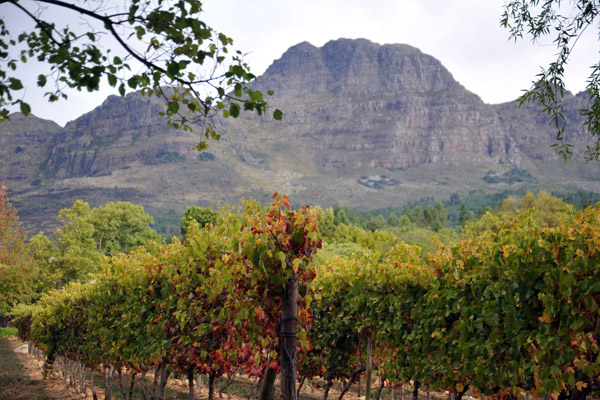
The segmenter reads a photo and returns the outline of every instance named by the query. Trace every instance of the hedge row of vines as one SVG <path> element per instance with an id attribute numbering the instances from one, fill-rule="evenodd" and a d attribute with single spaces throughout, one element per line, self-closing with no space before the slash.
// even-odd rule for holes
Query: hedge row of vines
<path id="1" fill-rule="evenodd" d="M 287 198 L 277 195 L 269 208 L 262 208 L 257 202 L 246 202 L 244 210 L 223 210 L 218 223 L 201 230 L 196 226 L 191 227 L 184 244 L 175 239 L 171 244 L 148 250 L 143 249 L 111 258 L 104 271 L 87 284 L 73 284 L 61 290 L 48 293 L 36 307 L 24 310 L 15 318 L 22 338 L 33 340 L 46 354 L 48 372 L 52 369 L 58 357 L 74 361 L 93 371 L 102 371 L 106 379 L 106 399 L 112 398 L 110 385 L 115 372 L 121 382 L 122 371 L 128 371 L 134 378 L 141 375 L 140 386 L 143 398 L 162 399 L 167 380 L 172 370 L 190 377 L 190 397 L 194 397 L 193 388 L 194 374 L 208 375 L 209 398 L 212 399 L 215 378 L 239 369 L 252 376 L 262 376 L 267 368 L 276 369 L 280 345 L 279 328 L 286 288 L 295 282 L 303 286 L 312 276 L 308 267 L 312 253 L 320 244 L 315 212 L 307 207 L 291 212 Z M 301 326 L 306 324 L 307 313 L 303 296 L 299 296 L 297 318 Z M 144 388 L 144 377 L 147 371 L 155 372 L 152 388 Z M 125 398 L 131 398 L 131 390 L 121 388 Z M 299 343 L 306 347 L 307 341 L 300 335 Z"/>
<path id="2" fill-rule="evenodd" d="M 327 389 L 335 380 L 350 381 L 354 374 L 368 366 L 370 352 L 374 368 L 385 380 L 394 384 L 412 382 L 414 388 L 425 387 L 429 390 L 447 391 L 457 400 L 470 388 L 472 394 L 514 399 L 527 391 L 537 398 L 549 395 L 556 399 L 582 399 L 599 388 L 600 292 L 600 204 L 567 218 L 556 228 L 541 227 L 532 211 L 500 226 L 498 230 L 440 249 L 423 262 L 417 248 L 400 244 L 385 254 L 370 254 L 337 260 L 318 268 L 311 307 L 314 317 L 309 333 L 313 349 L 308 353 L 301 366 L 304 376 L 325 378 Z"/>
<path id="3" fill-rule="evenodd" d="M 268 210 L 249 202 L 244 212 L 223 213 L 215 227 L 193 229 L 184 245 L 178 242 L 150 251 L 142 250 L 112 259 L 105 271 L 90 284 L 74 285 L 46 297 L 29 319 L 23 314 L 17 321 L 24 338 L 34 339 L 47 353 L 48 366 L 59 356 L 79 361 L 89 368 L 103 367 L 106 375 L 126 369 L 134 375 L 155 371 L 157 398 L 171 369 L 192 377 L 194 373 L 208 375 L 211 388 L 215 378 L 237 368 L 254 377 L 276 372 L 282 361 L 297 364 L 300 377 L 325 381 L 325 398 L 335 380 L 345 383 L 340 399 L 358 374 L 366 370 L 367 388 L 374 370 L 384 383 L 412 383 L 416 397 L 419 387 L 448 392 L 457 400 L 467 392 L 499 398 L 516 398 L 526 391 L 537 397 L 548 395 L 560 400 L 581 400 L 599 388 L 600 292 L 600 204 L 568 217 L 555 228 L 542 227 L 530 211 L 494 231 L 437 250 L 424 261 L 417 247 L 400 244 L 383 254 L 371 253 L 336 259 L 310 269 L 310 257 L 320 245 L 315 214 L 306 208 L 291 212 L 285 198 L 279 196 Z M 281 323 L 282 294 L 296 279 L 299 284 L 298 313 L 300 354 L 278 355 L 280 333 L 291 334 Z"/>

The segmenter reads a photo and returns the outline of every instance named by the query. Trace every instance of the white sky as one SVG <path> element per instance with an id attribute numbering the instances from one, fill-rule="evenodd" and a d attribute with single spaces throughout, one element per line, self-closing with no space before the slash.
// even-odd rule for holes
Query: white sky
<path id="1" fill-rule="evenodd" d="M 487 103 L 492 104 L 514 100 L 531 82 L 542 66 L 553 60 L 556 50 L 550 38 L 534 45 L 527 39 L 516 43 L 508 40 L 508 31 L 499 26 L 504 0 L 304 0 L 300 1 L 278 0 L 204 0 L 204 22 L 216 30 L 221 31 L 234 39 L 234 47 L 248 54 L 246 59 L 255 75 L 261 75 L 270 64 L 292 46 L 305 40 L 318 47 L 337 38 L 365 38 L 377 43 L 401 43 L 413 46 L 441 61 L 459 83 L 478 95 Z M 26 101 L 30 102 L 34 114 L 42 118 L 51 119 L 62 125 L 99 105 L 110 92 L 106 90 L 94 94 L 71 92 L 68 100 L 52 104 L 46 103 L 34 86 L 36 73 L 29 73 L 31 79 L 24 82 L 27 87 Z M 566 74 L 566 87 L 575 93 L 584 89 L 590 66 L 598 60 L 598 42 L 595 25 L 579 41 L 571 57 Z M 13 12 L 8 10 L 0 6 L 0 13 L 9 23 Z"/>

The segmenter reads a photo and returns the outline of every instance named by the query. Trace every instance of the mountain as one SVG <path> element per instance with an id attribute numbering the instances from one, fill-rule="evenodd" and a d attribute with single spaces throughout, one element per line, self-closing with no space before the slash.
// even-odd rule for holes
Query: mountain
<path id="1" fill-rule="evenodd" d="M 491 192 L 522 184 L 564 191 L 582 189 L 600 192 L 598 163 L 582 163 L 579 152 L 589 140 L 576 111 L 586 104 L 586 96 L 566 94 L 564 101 L 567 119 L 572 127 L 569 139 L 577 145 L 575 157 L 565 164 L 550 146 L 555 138 L 546 118 L 535 106 L 520 108 L 514 103 L 489 105 L 459 84 L 438 60 L 404 44 L 380 45 L 364 40 L 339 39 L 318 48 L 304 41 L 292 47 L 253 83 L 257 89 L 276 91 L 268 103 L 284 111 L 283 122 L 248 114 L 240 118 L 215 121 L 223 138 L 201 153 L 193 148 L 200 140 L 201 127 L 191 133 L 170 129 L 161 115 L 162 101 L 135 93 L 122 97 L 110 96 L 102 105 L 62 128 L 52 122 L 17 114 L 0 127 L 0 180 L 5 180 L 22 220 L 32 232 L 53 229 L 59 208 L 69 207 L 78 197 L 88 200 L 94 207 L 107 201 L 126 200 L 141 204 L 151 211 L 180 213 L 189 204 L 208 205 L 214 200 L 230 202 L 249 195 L 264 201 L 275 191 L 288 194 L 294 204 L 305 203 L 329 206 L 338 203 L 365 209 L 399 206 L 423 197 L 446 198 L 455 193 L 463 195 L 478 187 Z"/>

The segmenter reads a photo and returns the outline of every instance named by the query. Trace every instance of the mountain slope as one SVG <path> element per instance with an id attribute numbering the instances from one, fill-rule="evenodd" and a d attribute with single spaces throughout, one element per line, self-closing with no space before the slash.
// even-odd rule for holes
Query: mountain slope
<path id="1" fill-rule="evenodd" d="M 399 206 L 423 197 L 447 198 L 454 193 L 465 194 L 480 187 L 492 192 L 517 184 L 561 190 L 582 188 L 600 192 L 598 164 L 585 164 L 576 159 L 565 165 L 549 147 L 554 137 L 544 117 L 533 107 L 518 108 L 514 103 L 490 106 L 456 82 L 439 61 L 408 45 L 380 45 L 364 40 L 339 39 L 318 48 L 305 42 L 292 47 L 255 82 L 257 88 L 276 91 L 269 103 L 285 112 L 283 122 L 244 113 L 241 118 L 216 121 L 223 140 L 211 143 L 208 150 L 199 154 L 193 147 L 201 140 L 200 134 L 171 130 L 160 115 L 162 102 L 133 93 L 123 97 L 110 96 L 100 107 L 61 128 L 49 121 L 15 115 L 10 122 L 0 126 L 0 180 L 6 181 L 20 216 L 32 232 L 53 227 L 59 209 L 70 206 L 76 198 L 84 198 L 94 205 L 116 200 L 131 200 L 155 211 L 182 210 L 189 204 L 209 205 L 212 200 L 233 201 L 245 195 L 264 200 L 275 190 L 290 195 L 293 203 L 346 204 L 365 209 Z M 584 95 L 565 97 L 567 116 L 575 128 L 579 122 L 575 110 L 586 102 Z M 527 171 L 525 183 L 502 181 L 502 175 L 516 168 Z M 571 138 L 582 148 L 588 136 L 578 127 Z M 491 174 L 499 179 L 482 179 Z"/>

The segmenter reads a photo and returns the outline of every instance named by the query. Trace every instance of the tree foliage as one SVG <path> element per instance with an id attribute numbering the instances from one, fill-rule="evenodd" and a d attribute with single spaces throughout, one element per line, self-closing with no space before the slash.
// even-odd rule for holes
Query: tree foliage
<path id="1" fill-rule="evenodd" d="M 34 296 L 33 284 L 37 273 L 26 246 L 26 235 L 18 221 L 18 214 L 8 199 L 7 188 L 4 183 L 0 181 L 0 316 L 4 316 L 18 303 L 31 301 Z"/>
<path id="2" fill-rule="evenodd" d="M 163 242 L 163 238 L 158 235 L 150 226 L 154 223 L 153 217 L 146 213 L 142 206 L 126 202 L 109 202 L 102 206 L 92 209 L 86 219 L 91 224 L 94 229 L 93 238 L 96 243 L 97 248 L 103 251 L 105 255 L 116 255 L 122 252 L 128 252 L 132 249 L 145 244 L 149 241 Z"/>
<path id="3" fill-rule="evenodd" d="M 192 206 L 188 206 L 181 220 L 181 225 L 180 232 L 184 240 L 185 240 L 191 221 L 193 220 L 197 222 L 200 228 L 202 228 L 208 224 L 214 224 L 217 219 L 217 212 L 209 208 L 205 207 Z"/>
<path id="4" fill-rule="evenodd" d="M 565 93 L 564 75 L 570 56 L 579 38 L 588 27 L 593 26 L 600 12 L 600 5 L 597 1 L 583 0 L 573 1 L 567 11 L 560 0 L 511 0 L 505 4 L 501 24 L 510 31 L 510 38 L 521 39 L 527 33 L 535 42 L 546 36 L 552 37 L 557 49 L 556 60 L 552 62 L 539 73 L 532 85 L 519 99 L 520 104 L 531 102 L 541 105 L 544 113 L 548 114 L 557 132 L 555 146 L 558 152 L 566 159 L 572 155 L 571 146 L 566 140 L 566 123 L 563 106 L 561 100 Z M 593 146 L 587 146 L 586 159 L 600 160 L 600 62 L 591 65 L 586 88 L 588 99 L 588 106 L 578 111 L 584 120 L 583 124 L 595 139 Z"/>
<path id="5" fill-rule="evenodd" d="M 487 211 L 481 218 L 477 220 L 468 221 L 465 226 L 465 236 L 476 236 L 488 230 L 498 231 L 501 222 L 509 221 L 518 217 L 518 215 L 530 210 L 535 210 L 533 215 L 536 222 L 542 226 L 557 227 L 565 217 L 574 212 L 574 208 L 559 198 L 552 196 L 547 191 L 540 191 L 537 195 L 527 192 L 524 196 L 519 198 L 511 196 L 501 201 L 498 206 L 498 211 Z"/>
<path id="6" fill-rule="evenodd" d="M 52 102 L 67 97 L 67 89 L 98 91 L 103 80 L 124 95 L 127 90 L 140 90 L 148 96 L 161 96 L 165 99 L 166 113 L 170 123 L 177 128 L 190 129 L 193 124 L 200 121 L 209 122 L 205 127 L 205 136 L 219 138 L 209 118 L 220 112 L 224 117 L 238 117 L 242 108 L 262 115 L 266 111 L 267 103 L 264 94 L 248 86 L 254 78 L 240 51 L 230 53 L 234 41 L 224 34 L 215 31 L 204 22 L 202 16 L 202 3 L 197 0 L 183 0 L 175 2 L 144 0 L 130 0 L 118 5 L 113 2 L 72 2 L 60 0 L 40 0 L 33 2 L 7 0 L 1 2 L 4 7 L 13 7 L 25 19 L 34 24 L 34 29 L 23 31 L 15 39 L 4 21 L 0 19 L 0 58 L 5 66 L 0 69 L 0 119 L 8 118 L 9 106 L 19 105 L 22 113 L 28 115 L 32 109 L 20 97 L 25 85 L 14 74 L 20 64 L 35 59 L 50 66 L 50 73 L 37 76 L 37 85 L 49 89 L 45 96 Z M 65 18 L 79 18 L 79 23 L 64 25 Z M 274 110 L 274 119 L 282 119 L 281 110 Z M 52 11 L 57 11 L 58 18 L 52 18 Z M 203 140 L 198 147 L 203 148 L 207 145 Z"/>
<path id="7" fill-rule="evenodd" d="M 127 202 L 108 203 L 102 206 L 91 209 L 88 203 L 82 200 L 76 200 L 71 208 L 64 209 L 59 212 L 58 219 L 64 224 L 54 232 L 53 238 L 49 238 L 42 232 L 31 238 L 29 246 L 42 274 L 41 283 L 46 288 L 60 288 L 72 281 L 86 281 L 90 274 L 99 272 L 102 259 L 106 256 L 115 256 L 122 252 L 126 253 L 139 246 L 145 245 L 152 241 L 159 242 L 165 241 L 150 226 L 153 222 L 152 217 L 144 212 L 144 207 Z"/>

